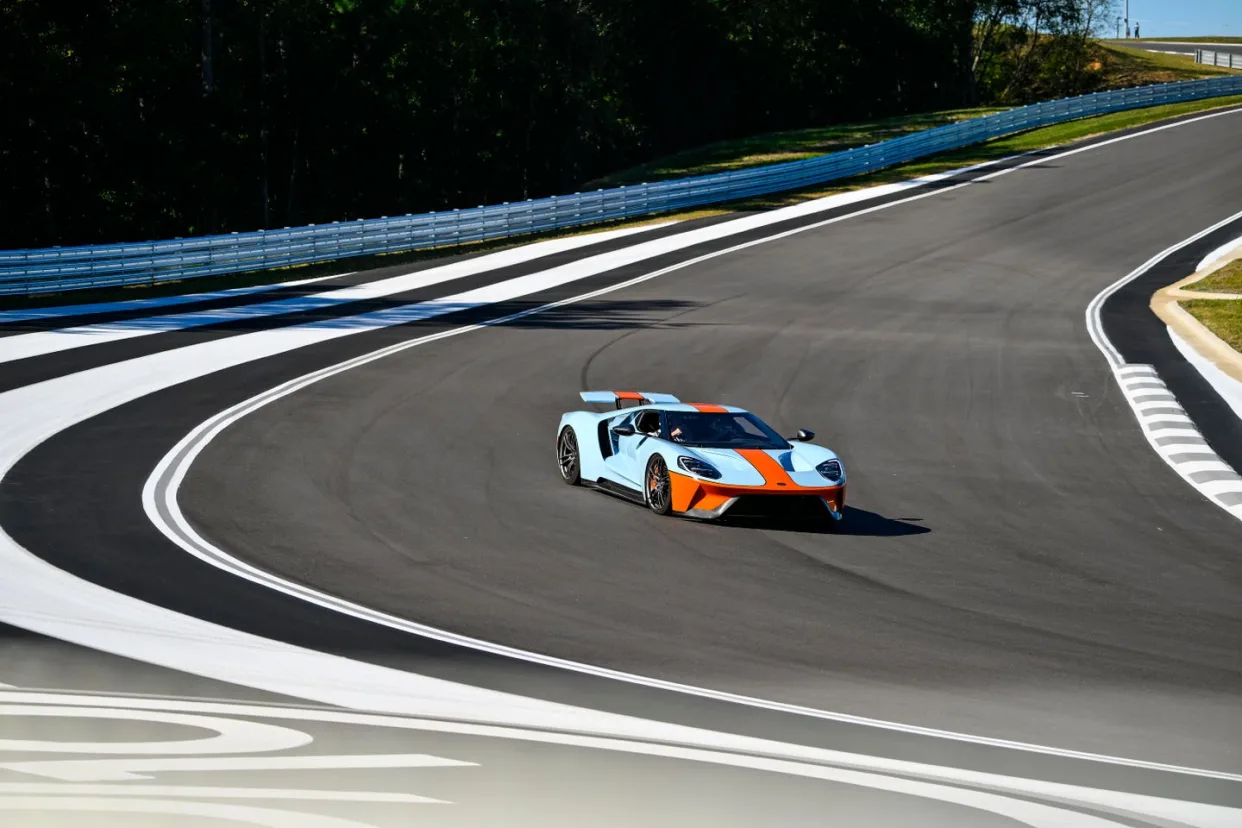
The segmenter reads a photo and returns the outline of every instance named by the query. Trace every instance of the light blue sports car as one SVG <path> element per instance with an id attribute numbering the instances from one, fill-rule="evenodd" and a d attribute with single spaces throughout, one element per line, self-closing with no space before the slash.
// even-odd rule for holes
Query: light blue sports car
<path id="1" fill-rule="evenodd" d="M 566 484 L 592 486 L 649 507 L 653 512 L 710 520 L 727 514 L 795 514 L 804 509 L 808 515 L 826 515 L 839 522 L 843 515 L 846 486 L 845 470 L 839 457 L 829 449 L 809 443 L 815 434 L 801 429 L 795 437 L 784 438 L 756 416 L 738 407 L 697 403 L 687 404 L 668 394 L 626 391 L 582 391 L 584 402 L 615 406 L 609 412 L 571 411 L 561 416 L 557 438 L 558 466 Z M 627 400 L 637 405 L 622 408 Z"/>

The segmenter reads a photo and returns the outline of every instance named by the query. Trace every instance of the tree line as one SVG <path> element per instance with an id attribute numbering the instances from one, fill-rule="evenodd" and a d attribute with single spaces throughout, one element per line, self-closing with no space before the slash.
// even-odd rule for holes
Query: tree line
<path id="1" fill-rule="evenodd" d="M 0 248 L 79 244 L 219 233 L 447 209 L 568 192 L 595 176 L 697 144 L 763 132 L 1075 91 L 1082 49 L 1108 0 L 78 0 L 5 0 L 0 7 Z"/>

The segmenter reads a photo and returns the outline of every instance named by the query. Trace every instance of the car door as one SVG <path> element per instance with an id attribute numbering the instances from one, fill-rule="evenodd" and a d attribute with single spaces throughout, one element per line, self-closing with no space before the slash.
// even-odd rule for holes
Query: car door
<path id="1" fill-rule="evenodd" d="M 645 471 L 645 460 L 649 453 L 645 448 L 646 444 L 657 438 L 663 425 L 659 410 L 645 410 L 636 415 L 632 424 L 635 430 L 634 435 L 621 437 L 620 444 L 620 456 L 622 467 L 629 480 L 641 490 Z"/>
<path id="2" fill-rule="evenodd" d="M 644 468 L 643 458 L 645 454 L 642 450 L 644 444 L 655 437 L 662 423 L 659 411 L 647 409 L 633 414 L 610 424 L 610 437 L 614 452 L 605 462 L 606 467 L 614 474 L 617 481 L 641 491 Z M 635 433 L 631 435 L 617 435 L 611 428 L 623 424 L 635 429 Z"/>
<path id="3" fill-rule="evenodd" d="M 607 436 L 610 452 L 604 461 L 605 469 L 611 479 L 632 488 L 640 488 L 632 475 L 632 471 L 638 434 L 626 436 L 616 434 L 613 429 L 620 425 L 633 427 L 636 414 L 631 412 L 611 419 L 607 422 Z"/>

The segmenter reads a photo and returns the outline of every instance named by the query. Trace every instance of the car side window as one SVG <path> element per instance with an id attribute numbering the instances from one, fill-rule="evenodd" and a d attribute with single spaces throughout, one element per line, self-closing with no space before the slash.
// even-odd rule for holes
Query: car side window
<path id="1" fill-rule="evenodd" d="M 638 418 L 635 428 L 638 432 L 649 435 L 657 435 L 660 430 L 660 415 L 658 411 L 647 410 L 643 412 Z"/>

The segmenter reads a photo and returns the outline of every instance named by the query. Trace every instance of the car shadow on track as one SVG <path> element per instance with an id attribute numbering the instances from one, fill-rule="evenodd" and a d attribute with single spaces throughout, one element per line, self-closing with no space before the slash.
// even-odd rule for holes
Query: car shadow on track
<path id="1" fill-rule="evenodd" d="M 742 529 L 792 532 L 812 534 L 873 537 L 898 537 L 925 534 L 932 530 L 920 524 L 922 518 L 888 518 L 874 512 L 847 506 L 842 521 L 834 521 L 826 517 L 778 516 L 730 517 L 726 516 L 714 522 L 717 526 Z"/>

